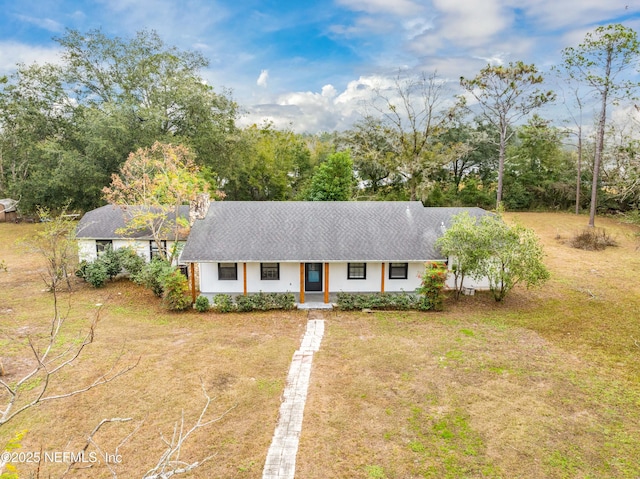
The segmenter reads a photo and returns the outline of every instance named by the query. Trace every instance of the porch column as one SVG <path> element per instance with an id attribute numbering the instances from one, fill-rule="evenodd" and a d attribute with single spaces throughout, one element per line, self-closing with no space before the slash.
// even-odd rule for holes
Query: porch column
<path id="1" fill-rule="evenodd" d="M 381 293 L 384 293 L 385 291 L 385 262 L 381 263 Z"/>
<path id="2" fill-rule="evenodd" d="M 191 287 L 192 299 L 192 303 L 195 303 L 196 299 L 195 277 L 195 270 L 194 263 L 190 263 L 190 273 Z"/>
<path id="3" fill-rule="evenodd" d="M 325 266 L 324 287 L 324 302 L 325 304 L 329 303 L 329 263 L 325 263 L 324 266 Z"/>
<path id="4" fill-rule="evenodd" d="M 304 303 L 304 284 L 305 268 L 304 263 L 300 263 L 300 304 Z"/>
<path id="5" fill-rule="evenodd" d="M 243 295 L 246 296 L 247 294 L 247 264 L 245 261 L 243 264 Z"/>

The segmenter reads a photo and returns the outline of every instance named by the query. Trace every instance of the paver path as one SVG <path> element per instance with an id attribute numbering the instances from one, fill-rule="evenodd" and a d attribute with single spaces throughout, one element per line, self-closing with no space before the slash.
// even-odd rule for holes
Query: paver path
<path id="1" fill-rule="evenodd" d="M 280 408 L 279 418 L 267 456 L 263 472 L 263 479 L 293 479 L 295 474 L 295 465 L 300 435 L 302 428 L 303 416 L 311 372 L 313 353 L 319 350 L 320 345 L 324 332 L 324 319 L 310 319 L 307 324 L 307 328 L 300 347 L 294 354 L 287 378 L 287 383 L 283 395 L 283 401 Z"/>

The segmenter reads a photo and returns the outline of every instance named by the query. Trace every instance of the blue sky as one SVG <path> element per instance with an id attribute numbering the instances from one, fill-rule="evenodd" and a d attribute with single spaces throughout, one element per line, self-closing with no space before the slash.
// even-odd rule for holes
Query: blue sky
<path id="1" fill-rule="evenodd" d="M 210 68 L 202 74 L 215 88 L 231 88 L 234 97 L 246 110 L 245 122 L 256 122 L 268 117 L 279 126 L 290 126 L 297 131 L 310 131 L 342 129 L 359 117 L 361 102 L 375 85 L 386 85 L 399 71 L 432 73 L 437 70 L 439 76 L 456 84 L 460 76 L 472 77 L 488 62 L 495 64 L 521 60 L 545 69 L 557 62 L 562 48 L 579 43 L 587 32 L 599 25 L 621 23 L 640 32 L 640 3 L 623 0 L 343 0 L 308 2 L 301 0 L 97 0 L 0 0 L 0 74 L 9 74 L 17 63 L 56 61 L 59 46 L 51 39 L 70 27 L 82 31 L 101 27 L 106 34 L 129 37 L 142 29 L 155 29 L 168 44 L 202 52 L 211 62 Z"/>

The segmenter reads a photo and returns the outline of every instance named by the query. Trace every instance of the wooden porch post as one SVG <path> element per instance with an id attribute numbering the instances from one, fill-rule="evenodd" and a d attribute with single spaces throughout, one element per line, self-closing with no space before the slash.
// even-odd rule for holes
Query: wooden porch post
<path id="1" fill-rule="evenodd" d="M 245 261 L 243 264 L 243 295 L 246 296 L 247 296 L 247 264 Z"/>
<path id="2" fill-rule="evenodd" d="M 381 265 L 381 293 L 384 293 L 385 291 L 385 265 L 384 261 Z"/>
<path id="3" fill-rule="evenodd" d="M 300 303 L 303 304 L 304 302 L 304 277 L 305 273 L 304 268 L 304 263 L 300 263 Z"/>
<path id="4" fill-rule="evenodd" d="M 195 303 L 196 299 L 195 277 L 195 270 L 194 263 L 190 263 L 190 271 L 191 287 L 192 299 L 192 303 Z"/>
<path id="5" fill-rule="evenodd" d="M 325 267 L 324 288 L 324 302 L 325 304 L 329 303 L 329 263 L 325 263 Z"/>

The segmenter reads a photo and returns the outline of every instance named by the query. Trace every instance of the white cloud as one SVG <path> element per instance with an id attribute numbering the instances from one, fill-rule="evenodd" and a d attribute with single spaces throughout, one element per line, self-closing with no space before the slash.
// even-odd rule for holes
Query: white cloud
<path id="1" fill-rule="evenodd" d="M 61 60 L 59 56 L 60 50 L 55 47 L 48 48 L 46 47 L 36 47 L 16 42 L 0 42 L 0 74 L 8 74 L 15 71 L 18 63 L 23 63 L 28 65 L 34 63 L 57 63 Z"/>
<path id="2" fill-rule="evenodd" d="M 379 91 L 391 101 L 397 100 L 398 104 L 400 100 L 397 94 L 396 75 L 389 76 L 379 75 L 369 75 L 350 81 L 342 91 L 338 91 L 333 85 L 329 84 L 322 87 L 321 92 L 303 91 L 282 94 L 272 102 L 251 106 L 247 115 L 240 121 L 241 125 L 259 124 L 265 121 L 270 121 L 277 127 L 291 128 L 297 132 L 310 132 L 342 130 L 350 128 L 354 122 L 360 120 L 368 114 L 378 115 L 380 112 L 371 107 Z M 454 98 L 452 93 L 450 101 Z"/>
<path id="3" fill-rule="evenodd" d="M 468 45 L 480 42 L 485 42 L 508 26 L 510 21 L 509 16 L 498 0 L 485 0 L 481 2 L 474 0 L 434 0 L 434 6 L 442 16 L 441 24 L 438 33 L 454 43 L 461 45 Z"/>
<path id="4" fill-rule="evenodd" d="M 58 22 L 49 18 L 42 18 L 34 17 L 23 15 L 17 15 L 17 18 L 22 21 L 32 24 L 38 27 L 46 30 L 52 32 L 60 32 L 64 30 L 64 26 Z"/>
<path id="5" fill-rule="evenodd" d="M 261 87 L 266 87 L 268 82 L 269 74 L 268 70 L 264 69 L 262 69 L 260 74 L 256 82 L 257 85 Z"/>
<path id="6" fill-rule="evenodd" d="M 562 27 L 573 27 L 580 25 L 592 26 L 594 19 L 604 20 L 608 18 L 612 21 L 630 13 L 638 13 L 638 5 L 628 0 L 609 0 L 605 1 L 599 0 L 531 0 L 514 5 L 525 10 L 527 17 L 546 29 L 556 29 Z"/>

